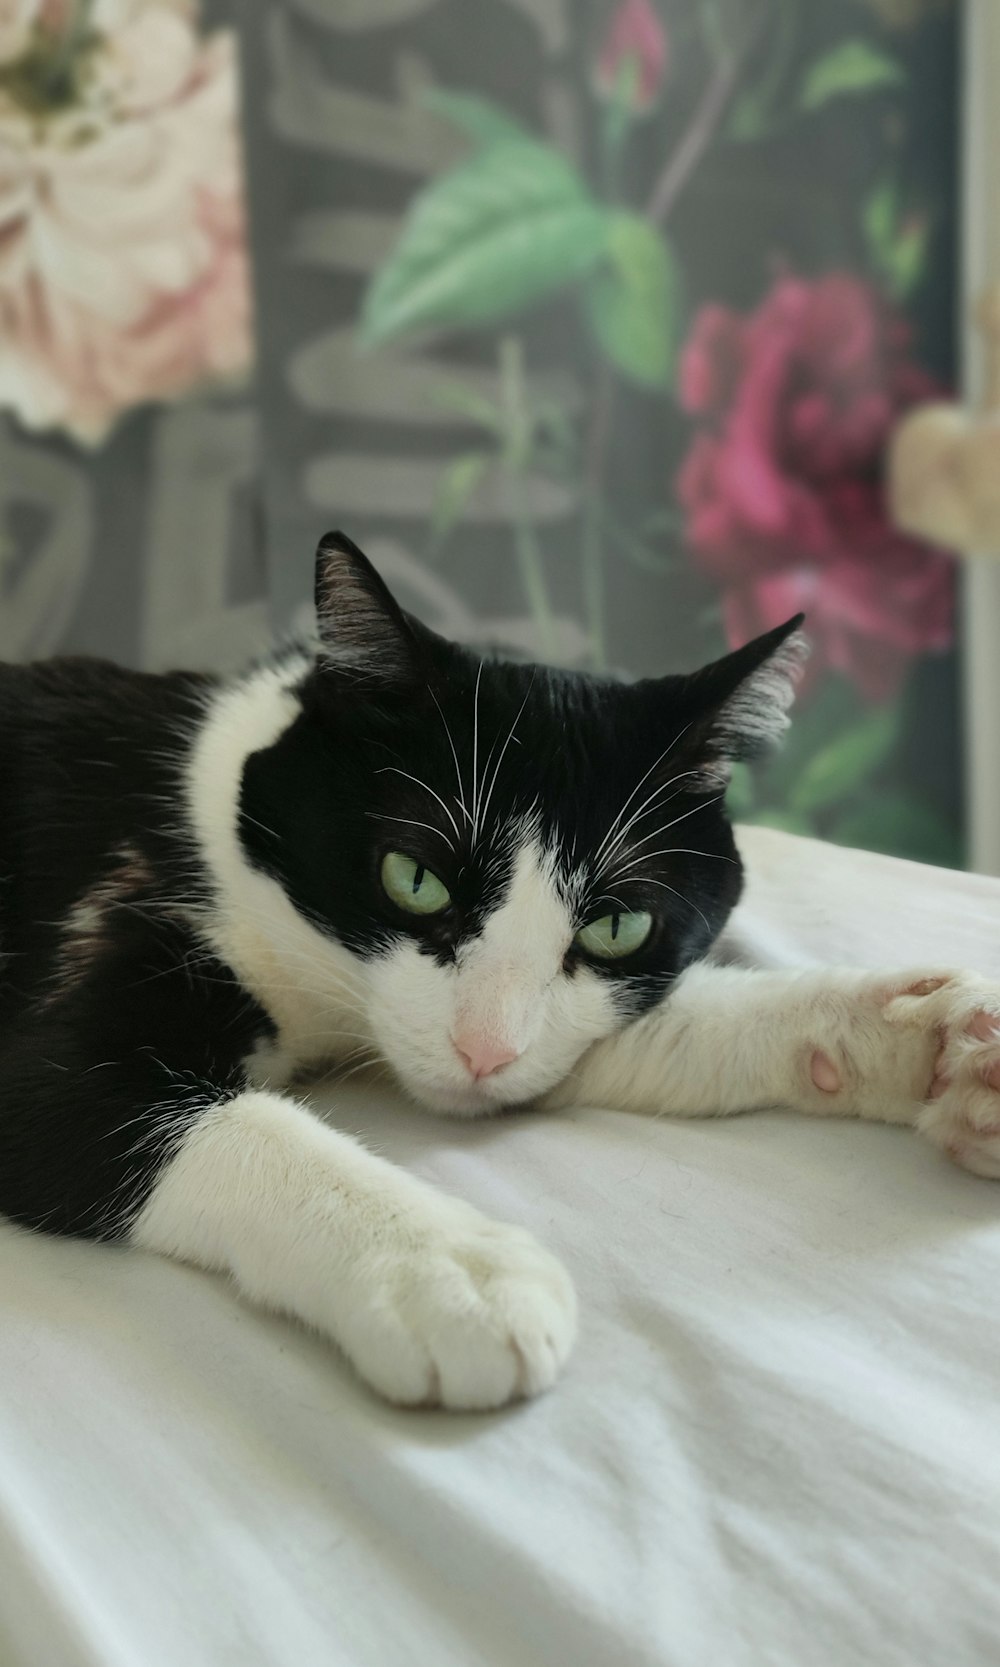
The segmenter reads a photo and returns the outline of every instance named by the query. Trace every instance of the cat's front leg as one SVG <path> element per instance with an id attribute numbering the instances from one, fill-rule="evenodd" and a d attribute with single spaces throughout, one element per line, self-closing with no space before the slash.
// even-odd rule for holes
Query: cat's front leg
<path id="1" fill-rule="evenodd" d="M 129 1233 L 134 1244 L 210 1268 L 227 1270 L 250 1301 L 296 1316 L 336 1340 L 363 1378 L 390 1400 L 404 1404 L 437 1404 L 454 1409 L 488 1409 L 549 1388 L 568 1356 L 575 1332 L 575 1295 L 564 1268 L 526 1231 L 490 1221 L 468 1205 L 438 1193 L 331 1129 L 289 1097 L 249 1089 L 201 1116 L 161 1174 Z"/>
<path id="2" fill-rule="evenodd" d="M 975 976 L 936 969 L 911 969 L 897 973 L 865 973 L 836 969 L 802 972 L 759 972 L 699 964 L 685 975 L 661 1007 L 617 1035 L 593 1046 L 566 1082 L 545 1099 L 550 1106 L 589 1101 L 641 1112 L 691 1116 L 721 1115 L 768 1107 L 913 1124 L 958 1163 L 980 1174 L 1000 1177 L 1000 985 Z"/>
<path id="3" fill-rule="evenodd" d="M 1000 1178 L 1000 984 L 972 974 L 913 968 L 903 973 L 862 975 L 840 1040 L 810 1055 L 810 1077 L 836 1114 L 842 1109 L 837 1103 L 842 1096 L 846 1113 L 874 1119 L 910 1122 L 959 1165 L 987 1178 Z"/>

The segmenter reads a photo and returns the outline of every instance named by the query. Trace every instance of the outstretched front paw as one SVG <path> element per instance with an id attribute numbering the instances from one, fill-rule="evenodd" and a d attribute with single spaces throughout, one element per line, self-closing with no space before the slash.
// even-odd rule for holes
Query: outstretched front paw
<path id="1" fill-rule="evenodd" d="M 921 1007 L 936 1033 L 937 1047 L 925 1100 L 916 1120 L 919 1130 L 956 1162 L 978 1175 L 1000 1179 L 1000 985 L 968 976 L 933 978 L 900 994 L 891 1006 L 913 1017 Z"/>
<path id="2" fill-rule="evenodd" d="M 943 1034 L 928 1103 L 918 1119 L 918 1127 L 953 1160 L 977 1174 L 1000 1179 L 1000 991 L 983 989 L 969 994 Z"/>
<path id="3" fill-rule="evenodd" d="M 561 1264 L 526 1231 L 490 1221 L 459 1201 L 438 1199 L 423 1224 L 395 1245 L 390 1241 L 369 1264 L 357 1270 L 358 1300 L 348 1323 L 338 1327 L 338 1336 L 360 1373 L 386 1398 L 398 1403 L 483 1411 L 543 1391 L 553 1383 L 570 1351 L 575 1334 L 576 1302 L 572 1284 Z"/>

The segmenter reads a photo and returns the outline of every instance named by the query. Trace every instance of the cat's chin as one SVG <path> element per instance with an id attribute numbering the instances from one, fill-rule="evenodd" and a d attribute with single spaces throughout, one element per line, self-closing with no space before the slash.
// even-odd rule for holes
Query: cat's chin
<path id="1" fill-rule="evenodd" d="M 451 1117 L 472 1119 L 486 1117 L 525 1108 L 533 1096 L 505 1089 L 499 1082 L 478 1084 L 471 1082 L 467 1084 L 440 1083 L 436 1085 L 418 1084 L 401 1077 L 402 1084 L 408 1095 L 428 1112 Z"/>

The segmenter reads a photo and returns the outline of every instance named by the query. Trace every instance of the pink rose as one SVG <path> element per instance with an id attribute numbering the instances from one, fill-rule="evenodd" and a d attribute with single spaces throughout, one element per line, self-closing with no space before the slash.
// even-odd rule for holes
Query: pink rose
<path id="1" fill-rule="evenodd" d="M 98 442 L 122 413 L 134 404 L 178 396 L 208 376 L 242 373 L 250 361 L 250 307 L 236 110 L 237 90 L 234 44 L 230 35 L 197 38 L 184 0 L 98 0 L 92 21 L 108 31 L 85 45 L 74 71 L 74 98 L 33 119 L 10 92 L 0 92 L 0 404 L 13 409 L 29 429 L 62 428 L 84 441 Z"/>
<path id="2" fill-rule="evenodd" d="M 667 38 L 662 22 L 651 0 L 621 0 L 612 17 L 598 57 L 595 74 L 596 87 L 606 97 L 613 97 L 623 86 L 628 95 L 628 106 L 634 115 L 646 113 L 656 101 L 667 68 Z"/>
<path id="3" fill-rule="evenodd" d="M 687 518 L 687 539 L 702 568 L 724 586 L 724 615 L 734 644 L 804 608 L 818 654 L 813 657 L 849 675 L 870 699 L 891 696 L 913 655 L 948 647 L 952 631 L 953 571 L 949 558 L 897 532 L 887 518 L 882 492 L 882 459 L 889 434 L 900 413 L 934 392 L 934 384 L 908 357 L 909 329 L 864 282 L 846 273 L 811 282 L 782 278 L 756 312 L 744 318 L 716 304 L 701 309 L 682 357 L 679 392 L 683 408 L 705 422 L 679 472 L 678 494 Z"/>

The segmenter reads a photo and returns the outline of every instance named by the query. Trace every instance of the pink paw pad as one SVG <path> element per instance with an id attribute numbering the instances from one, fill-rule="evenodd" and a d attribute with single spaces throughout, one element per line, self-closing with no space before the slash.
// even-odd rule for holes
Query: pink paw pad
<path id="1" fill-rule="evenodd" d="M 821 1050 L 815 1050 L 812 1055 L 810 1066 L 811 1079 L 815 1087 L 825 1093 L 837 1093 L 842 1085 L 840 1074 L 833 1060 Z"/>
<path id="2" fill-rule="evenodd" d="M 949 982 L 948 977 L 930 977 L 919 981 L 897 993 L 904 995 L 926 996 L 936 992 Z"/>
<path id="3" fill-rule="evenodd" d="M 975 1013 L 964 1029 L 964 1033 L 983 1043 L 995 1043 L 1000 1041 L 1000 1015 L 981 1010 Z M 989 1087 L 995 1090 L 1000 1090 L 1000 1060 L 990 1060 L 985 1062 L 981 1072 L 981 1080 Z"/>
<path id="4" fill-rule="evenodd" d="M 981 1041 L 987 1042 L 997 1040 L 1000 1033 L 1000 1016 L 982 1010 L 974 1014 L 965 1028 L 965 1034 L 970 1035 Z"/>

